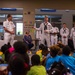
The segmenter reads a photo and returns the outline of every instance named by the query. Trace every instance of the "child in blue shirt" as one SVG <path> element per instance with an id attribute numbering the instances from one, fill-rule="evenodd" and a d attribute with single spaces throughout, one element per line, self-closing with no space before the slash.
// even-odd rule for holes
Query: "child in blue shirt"
<path id="1" fill-rule="evenodd" d="M 46 62 L 46 70 L 49 70 L 51 66 L 54 62 L 59 62 L 60 56 L 57 55 L 60 49 L 58 46 L 54 45 L 55 46 L 51 46 L 50 49 L 50 55 L 53 57 L 48 58 L 48 60 Z"/>
<path id="2" fill-rule="evenodd" d="M 65 46 L 62 50 L 62 54 L 60 58 L 60 61 L 64 64 L 66 68 L 69 68 L 72 74 L 75 75 L 75 58 L 71 56 L 69 56 L 71 50 L 69 46 Z"/>

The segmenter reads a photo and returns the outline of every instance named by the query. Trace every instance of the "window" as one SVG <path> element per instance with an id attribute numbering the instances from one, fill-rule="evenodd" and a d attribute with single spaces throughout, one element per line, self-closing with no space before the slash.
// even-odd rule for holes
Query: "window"
<path id="1" fill-rule="evenodd" d="M 17 36 L 22 35 L 23 35 L 23 23 L 16 23 L 16 35 L 19 35 Z"/>

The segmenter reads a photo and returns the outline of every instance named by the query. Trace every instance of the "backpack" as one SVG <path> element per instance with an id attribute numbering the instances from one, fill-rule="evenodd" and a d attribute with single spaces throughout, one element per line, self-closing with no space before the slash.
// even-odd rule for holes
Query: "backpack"
<path id="1" fill-rule="evenodd" d="M 67 75 L 68 69 L 61 63 L 63 62 L 54 62 L 51 67 L 49 71 L 48 72 L 49 75 Z M 70 73 L 70 70 L 69 71 Z"/>

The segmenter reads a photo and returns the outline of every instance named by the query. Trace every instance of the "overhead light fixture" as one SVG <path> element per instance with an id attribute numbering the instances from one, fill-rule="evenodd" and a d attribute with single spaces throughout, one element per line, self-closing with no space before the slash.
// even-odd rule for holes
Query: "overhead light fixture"
<path id="1" fill-rule="evenodd" d="M 43 8 L 39 10 L 42 12 L 56 12 L 56 9 L 53 9 Z"/>
<path id="2" fill-rule="evenodd" d="M 71 10 L 68 9 L 64 11 L 68 12 Z"/>
<path id="3" fill-rule="evenodd" d="M 5 11 L 16 11 L 18 9 L 14 8 L 0 8 L 0 10 Z"/>

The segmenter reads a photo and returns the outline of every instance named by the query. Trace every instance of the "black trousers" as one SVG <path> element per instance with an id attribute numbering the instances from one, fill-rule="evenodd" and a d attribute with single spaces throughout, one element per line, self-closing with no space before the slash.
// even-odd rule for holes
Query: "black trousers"
<path id="1" fill-rule="evenodd" d="M 29 51 L 34 45 L 35 44 L 31 43 L 29 44 L 28 45 Z"/>

